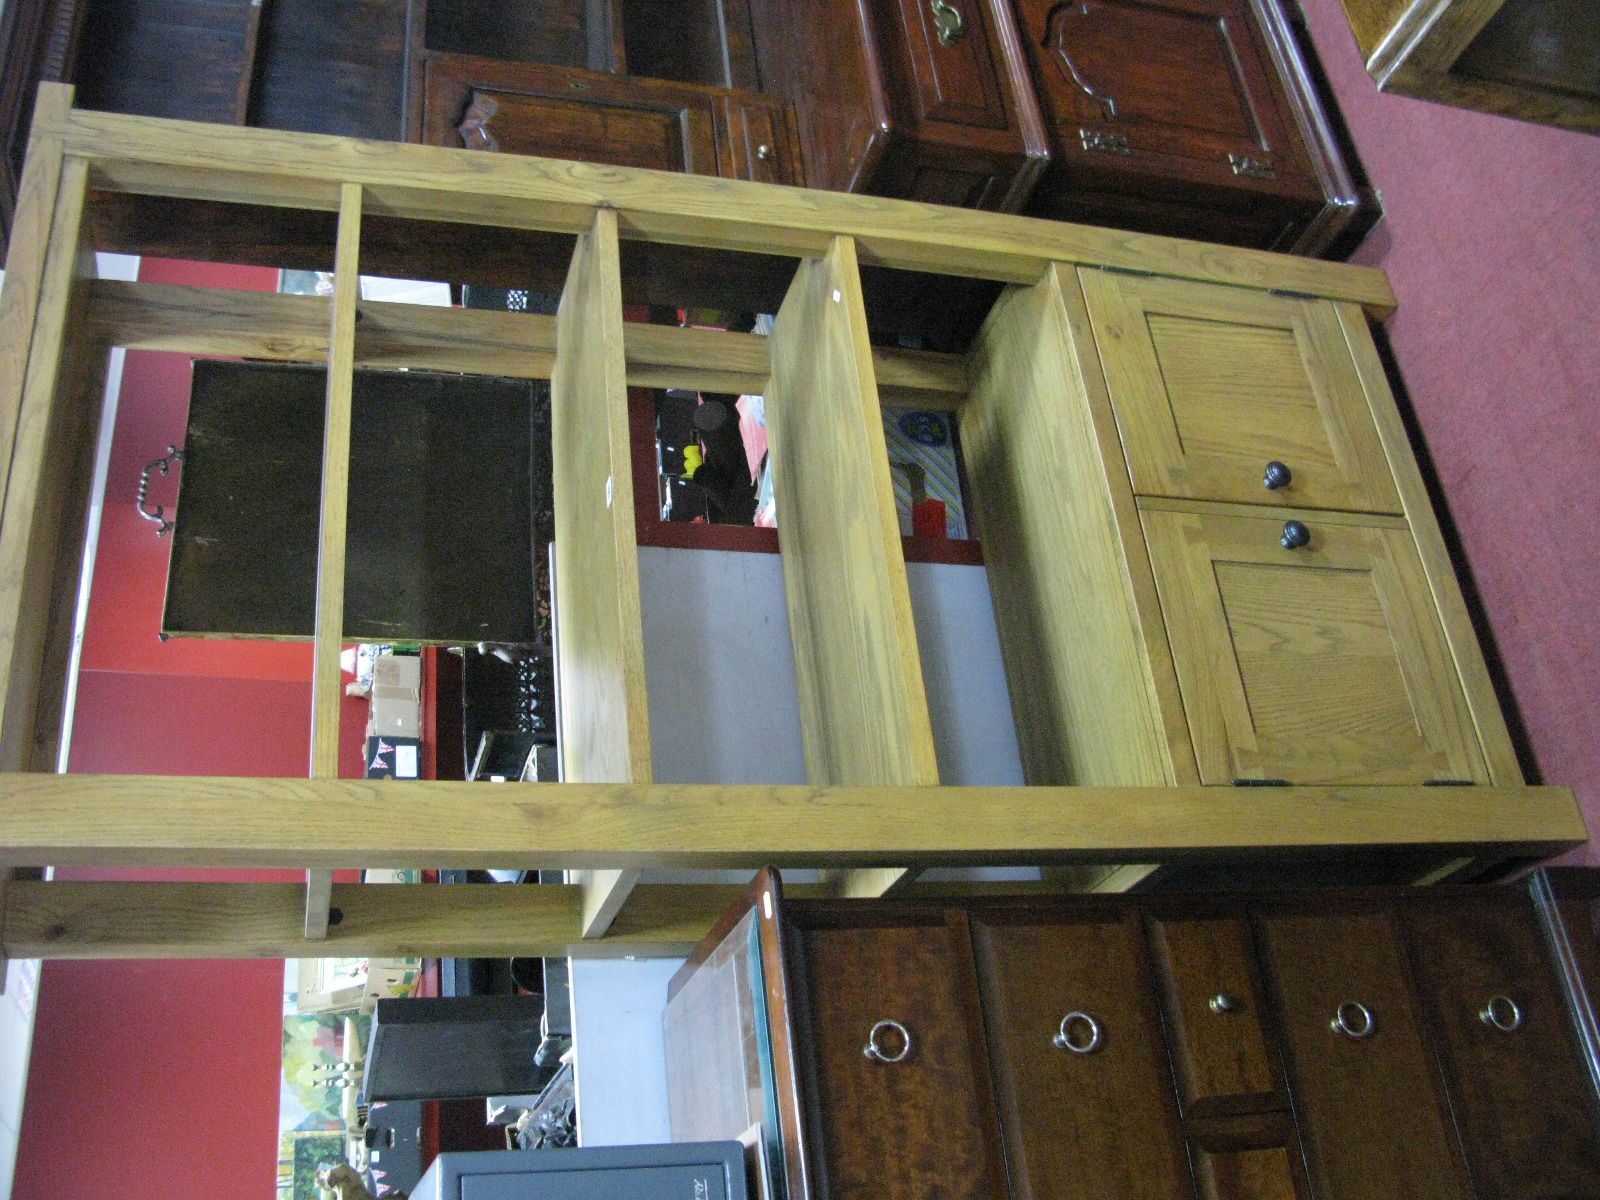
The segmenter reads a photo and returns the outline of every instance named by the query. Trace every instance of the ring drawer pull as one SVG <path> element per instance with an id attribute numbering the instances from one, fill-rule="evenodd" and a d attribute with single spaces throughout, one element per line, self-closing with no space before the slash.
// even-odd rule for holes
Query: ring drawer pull
<path id="1" fill-rule="evenodd" d="M 1224 992 L 1219 992 L 1208 1001 L 1208 1007 L 1213 1014 L 1222 1015 L 1234 1013 L 1244 1008 L 1242 1002 L 1233 996 Z"/>
<path id="2" fill-rule="evenodd" d="M 963 15 L 959 9 L 947 0 L 930 0 L 930 9 L 936 25 L 937 39 L 942 46 L 951 47 L 961 40 L 966 31 L 966 23 Z"/>
<path id="3" fill-rule="evenodd" d="M 890 1019 L 884 1019 L 873 1025 L 863 1052 L 865 1057 L 871 1061 L 888 1064 L 900 1063 L 909 1056 L 912 1046 L 912 1038 L 907 1028 L 900 1022 Z M 886 1050 L 880 1042 L 881 1035 L 891 1032 L 897 1034 L 901 1042 L 900 1050 L 892 1053 Z"/>
<path id="4" fill-rule="evenodd" d="M 1062 1019 L 1058 1032 L 1052 1039 L 1052 1044 L 1057 1048 L 1080 1054 L 1092 1053 L 1099 1048 L 1103 1040 L 1103 1027 L 1093 1016 L 1081 1011 L 1068 1012 Z M 1086 1039 L 1079 1040 L 1074 1038 L 1071 1031 L 1077 1026 L 1082 1026 L 1087 1032 Z"/>
<path id="5" fill-rule="evenodd" d="M 1490 998 L 1478 1015 L 1484 1024 L 1504 1033 L 1511 1033 L 1520 1029 L 1524 1021 L 1524 1015 L 1520 1007 L 1509 996 L 1497 995 Z"/>
<path id="6" fill-rule="evenodd" d="M 1364 1004 L 1354 1001 L 1346 1001 L 1339 1005 L 1330 1026 L 1334 1032 L 1343 1034 L 1353 1039 L 1363 1039 L 1372 1035 L 1375 1030 L 1375 1016 Z"/>

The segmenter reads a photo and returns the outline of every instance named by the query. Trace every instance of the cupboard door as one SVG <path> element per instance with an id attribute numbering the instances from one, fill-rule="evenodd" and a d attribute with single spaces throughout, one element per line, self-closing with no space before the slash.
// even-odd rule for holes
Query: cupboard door
<path id="1" fill-rule="evenodd" d="M 1210 511 L 1176 502 L 1140 501 L 1141 516 L 1202 782 L 1222 785 L 1238 779 L 1282 779 L 1294 783 L 1413 783 L 1436 780 L 1488 781 L 1459 680 L 1409 531 L 1396 522 L 1355 523 L 1350 517 L 1283 510 L 1257 517 Z M 1286 519 L 1300 523 L 1310 542 L 1286 550 Z"/>
<path id="2" fill-rule="evenodd" d="M 1034 915 L 983 918 L 975 922 L 974 937 L 1013 1193 L 1019 1200 L 1101 1200 L 1105 1197 L 1192 1197 L 1192 1179 L 1184 1156 L 1171 1078 L 1136 913 L 1049 920 Z"/>
<path id="3" fill-rule="evenodd" d="M 1267 53 L 1248 0 L 1017 0 L 1017 10 L 1055 148 L 1073 179 L 1157 171 L 1172 184 L 1213 182 L 1237 190 L 1310 194 L 1316 187 L 1308 156 Z"/>
<path id="4" fill-rule="evenodd" d="M 721 174 L 717 142 L 718 93 L 710 89 L 533 64 L 440 55 L 427 60 L 423 142 L 434 145 L 560 158 L 622 166 L 711 175 Z"/>
<path id="5" fill-rule="evenodd" d="M 821 1194 L 836 1200 L 923 1200 L 934 1197 L 968 1200 L 1005 1196 L 1005 1178 L 965 920 L 957 913 L 947 921 L 935 913 L 922 923 L 804 928 L 802 985 L 814 1073 L 810 1105 L 819 1134 Z"/>
<path id="6" fill-rule="evenodd" d="M 1415 961 L 1478 1200 L 1532 1200 L 1536 1197 L 1600 1196 L 1600 1147 L 1595 1124 L 1594 1091 L 1581 1067 L 1570 1025 L 1532 908 L 1522 896 L 1498 895 L 1476 899 L 1452 898 L 1448 904 L 1423 901 L 1406 911 L 1405 920 Z"/>
<path id="7" fill-rule="evenodd" d="M 1184 1117 L 1254 1112 L 1288 1106 L 1263 1031 L 1263 1007 L 1255 973 L 1248 923 L 1238 918 L 1163 919 L 1151 916 L 1149 930 L 1162 997 L 1167 1033 Z"/>
<path id="8" fill-rule="evenodd" d="M 1109 391 L 1137 494 L 1399 514 L 1398 495 L 1355 364 L 1330 303 L 1232 287 L 1082 268 L 1080 274 Z M 1270 488 L 1268 463 L 1279 464 L 1285 472 L 1272 474 Z"/>
<path id="9" fill-rule="evenodd" d="M 1392 912 L 1367 910 L 1325 915 L 1280 914 L 1261 918 L 1269 974 L 1281 1017 L 1289 1082 L 1314 1194 L 1327 1200 L 1465 1200 L 1468 1194 L 1449 1126 L 1446 1104 L 1421 1033 L 1419 1014 L 1404 965 L 1400 933 Z"/>

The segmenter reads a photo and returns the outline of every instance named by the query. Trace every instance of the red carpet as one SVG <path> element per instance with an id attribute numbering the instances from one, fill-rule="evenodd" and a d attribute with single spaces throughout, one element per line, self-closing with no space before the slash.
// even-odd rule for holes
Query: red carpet
<path id="1" fill-rule="evenodd" d="M 1594 837 L 1567 861 L 1600 864 L 1600 532 L 1600 186 L 1600 138 L 1380 93 L 1365 72 L 1339 0 L 1301 0 L 1317 46 L 1372 182 L 1383 194 L 1387 216 L 1355 259 L 1387 270 L 1401 306 L 1386 328 L 1543 781 L 1575 787 Z"/>

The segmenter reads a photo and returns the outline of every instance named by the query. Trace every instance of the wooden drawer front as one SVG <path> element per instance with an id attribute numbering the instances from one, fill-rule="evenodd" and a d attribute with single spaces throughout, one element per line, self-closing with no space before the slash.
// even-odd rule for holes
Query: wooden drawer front
<path id="1" fill-rule="evenodd" d="M 1184 1159 L 1173 1090 L 1136 915 L 1051 923 L 1002 923 L 997 919 L 975 923 L 975 942 L 1014 1195 L 1024 1200 L 1094 1200 L 1116 1196 L 1180 1197 L 1192 1195 L 1192 1181 Z M 1055 1045 L 1064 1018 L 1075 1011 L 1093 1017 L 1101 1029 L 1100 1043 L 1092 1052 L 1078 1053 Z M 1091 1038 L 1087 1021 L 1075 1020 L 1066 1031 L 1082 1046 Z"/>
<path id="2" fill-rule="evenodd" d="M 1416 783 L 1436 779 L 1487 782 L 1487 774 L 1456 672 L 1410 532 L 1396 521 L 1364 523 L 1342 515 L 1281 510 L 1257 517 L 1209 511 L 1181 502 L 1140 501 L 1141 515 L 1202 783 L 1223 784 L 1239 779 L 1281 779 L 1296 783 Z M 1290 551 L 1281 545 L 1286 519 L 1300 521 L 1310 533 L 1310 543 Z"/>
<path id="3" fill-rule="evenodd" d="M 931 0 L 890 0 L 883 19 L 894 34 L 904 39 L 911 67 L 914 95 L 921 119 L 1003 130 L 1010 126 L 995 64 L 998 58 L 983 0 L 954 0 L 938 7 L 957 12 L 962 27 L 960 35 L 948 44 L 941 43 L 939 23 Z"/>
<path id="4" fill-rule="evenodd" d="M 927 1197 L 1004 1197 L 1003 1166 L 965 923 L 885 927 L 807 929 L 804 933 L 804 975 L 815 1076 L 811 1104 L 820 1134 L 821 1193 L 835 1200 L 922 1200 Z M 911 1047 L 902 1062 L 876 1062 L 863 1052 L 878 1027 L 877 1044 L 892 1057 L 905 1047 L 894 1031 L 878 1023 L 896 1020 L 910 1033 Z"/>
<path id="5" fill-rule="evenodd" d="M 1050 0 L 1017 0 L 1017 9 L 1054 150 L 1072 175 L 1160 171 L 1173 179 L 1216 183 L 1262 191 L 1311 191 L 1314 185 L 1307 155 L 1279 82 L 1273 74 L 1248 0 L 1085 0 L 1073 4 Z"/>
<path id="6" fill-rule="evenodd" d="M 1285 1112 L 1209 1123 L 1190 1132 L 1189 1148 L 1199 1200 L 1310 1200 L 1299 1142 L 1291 1115 Z"/>
<path id="7" fill-rule="evenodd" d="M 1418 905 L 1405 914 L 1414 960 L 1439 1049 L 1478 1200 L 1566 1196 L 1600 1196 L 1600 1142 L 1596 1138 L 1594 1090 L 1582 1071 L 1567 1016 L 1531 905 L 1488 896 L 1478 901 L 1455 899 L 1448 905 Z M 1497 1029 L 1479 1016 L 1495 997 L 1500 997 L 1491 1015 L 1508 1029 Z"/>
<path id="8" fill-rule="evenodd" d="M 1079 272 L 1136 493 L 1140 494 L 1388 513 L 1401 512 L 1398 495 L 1353 358 L 1329 303 L 1214 285 L 1085 269 Z M 1290 482 L 1274 490 L 1264 486 L 1267 463 L 1275 461 L 1289 468 Z"/>
<path id="9" fill-rule="evenodd" d="M 1290 1087 L 1315 1195 L 1341 1200 L 1456 1200 L 1467 1195 L 1431 1057 L 1425 1047 L 1404 964 L 1399 930 L 1391 913 L 1369 911 L 1323 916 L 1283 915 L 1263 919 L 1269 973 L 1281 1014 Z M 1371 1032 L 1359 1038 L 1335 1030 L 1332 1024 L 1342 1013 L 1348 1027 L 1359 1034 L 1364 1026 L 1358 1004 L 1372 1015 Z"/>
<path id="10" fill-rule="evenodd" d="M 1263 1009 L 1255 975 L 1249 929 L 1245 920 L 1233 918 L 1164 920 L 1151 917 L 1149 929 L 1181 1104 L 1185 1117 L 1222 1115 L 1286 1107 L 1287 1100 L 1268 1052 L 1261 1022 Z"/>
<path id="11" fill-rule="evenodd" d="M 724 141 L 727 158 L 722 172 L 726 177 L 749 179 L 758 182 L 804 186 L 805 180 L 791 109 L 783 103 L 756 103 L 748 99 L 730 96 L 723 100 L 723 118 L 728 132 Z"/>
<path id="12" fill-rule="evenodd" d="M 570 159 L 614 165 L 712 175 L 721 174 L 717 146 L 717 94 L 692 88 L 529 64 L 439 57 L 428 61 L 423 141 L 433 145 Z"/>

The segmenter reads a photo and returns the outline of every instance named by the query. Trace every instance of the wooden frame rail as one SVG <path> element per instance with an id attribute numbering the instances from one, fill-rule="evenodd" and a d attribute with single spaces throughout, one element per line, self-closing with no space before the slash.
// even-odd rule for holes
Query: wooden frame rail
<path id="1" fill-rule="evenodd" d="M 1061 707 L 1140 702 L 1137 662 L 1096 665 L 1119 610 L 1101 610 L 1105 630 L 1064 624 L 1082 588 L 1114 588 L 1121 548 L 1105 532 L 1123 495 L 1092 512 L 1064 503 L 1050 480 L 1104 469 L 1118 452 L 1103 430 L 1051 423 L 1052 395 L 1090 332 L 1059 281 L 1080 267 L 1105 267 L 1329 298 L 1349 321 L 1388 313 L 1395 299 L 1375 270 L 989 213 L 649 171 L 122 116 L 73 109 L 70 88 L 41 91 L 0 317 L 0 866 L 197 864 L 304 868 L 308 886 L 13 883 L 5 898 L 0 950 L 51 955 L 347 952 L 659 953 L 697 940 L 725 892 L 639 882 L 645 869 L 816 866 L 827 889 L 861 895 L 917 887 L 914 871 L 935 864 L 1102 865 L 1223 857 L 1422 853 L 1438 871 L 1555 853 L 1587 836 L 1570 793 L 1497 773 L 1494 787 L 1196 787 L 1193 763 L 1164 758 L 1153 726 L 1146 771 L 1118 780 L 1090 745 L 1064 745 L 1042 712 L 1022 732 L 1032 788 L 942 788 L 876 408 L 887 399 L 973 413 L 988 499 L 977 507 L 1000 561 L 1042 569 L 1036 592 L 1060 609 L 1037 632 L 1057 649 L 1080 639 L 1083 657 L 1057 680 Z M 98 403 L 109 345 L 329 363 L 309 780 L 56 776 Z M 336 779 L 344 519 L 352 373 L 374 365 L 551 379 L 556 530 L 555 596 L 564 784 L 371 783 Z M 780 537 L 810 787 L 653 784 L 625 392 L 628 384 L 766 392 L 781 512 Z M 105 191 L 337 213 L 335 296 L 328 299 L 91 280 L 89 207 Z M 401 218 L 575 236 L 556 317 L 368 303 L 357 296 L 363 222 Z M 631 241 L 797 260 L 771 338 L 625 323 L 621 247 Z M 970 357 L 871 346 L 859 267 L 864 265 L 1011 283 Z M 336 867 L 538 867 L 576 872 L 570 888 L 464 889 L 333 885 Z M 1065 529 L 1086 558 L 1041 560 Z"/>

